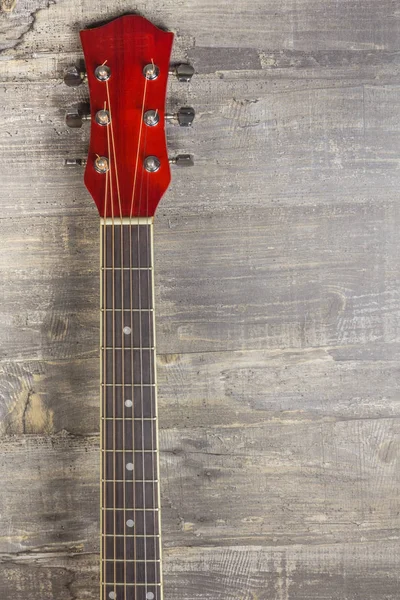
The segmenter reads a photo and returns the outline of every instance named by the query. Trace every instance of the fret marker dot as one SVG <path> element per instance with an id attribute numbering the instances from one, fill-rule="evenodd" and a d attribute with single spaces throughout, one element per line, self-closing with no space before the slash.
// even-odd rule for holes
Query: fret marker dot
<path id="1" fill-rule="evenodd" d="M 126 521 L 126 525 L 131 528 L 134 526 L 134 521 L 132 519 L 129 519 Z"/>
<path id="2" fill-rule="evenodd" d="M 109 594 L 109 596 L 110 600 L 116 600 L 116 596 L 115 592 L 111 591 Z"/>
<path id="3" fill-rule="evenodd" d="M 127 326 L 126 325 L 123 329 L 123 333 L 126 335 L 129 335 L 131 332 L 131 328 Z"/>
<path id="4" fill-rule="evenodd" d="M 133 463 L 127 463 L 126 465 L 126 469 L 129 471 L 133 471 L 134 465 L 133 467 Z"/>
<path id="5" fill-rule="evenodd" d="M 154 598 L 154 593 L 152 592 L 147 592 L 146 595 L 146 600 L 153 600 Z"/>
<path id="6" fill-rule="evenodd" d="M 132 407 L 132 400 L 128 399 L 126 400 L 125 401 L 125 406 L 128 407 Z"/>

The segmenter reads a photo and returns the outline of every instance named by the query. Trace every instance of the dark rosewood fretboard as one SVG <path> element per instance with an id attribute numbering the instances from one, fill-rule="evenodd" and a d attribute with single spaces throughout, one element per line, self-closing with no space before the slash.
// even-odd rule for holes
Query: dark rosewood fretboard
<path id="1" fill-rule="evenodd" d="M 101 511 L 102 600 L 162 600 L 161 551 L 160 541 L 158 453 L 153 288 L 152 233 L 151 219 L 108 220 L 101 225 L 102 256 L 101 261 L 102 296 L 101 307 L 102 346 L 101 351 L 102 378 L 101 445 L 102 462 Z"/>

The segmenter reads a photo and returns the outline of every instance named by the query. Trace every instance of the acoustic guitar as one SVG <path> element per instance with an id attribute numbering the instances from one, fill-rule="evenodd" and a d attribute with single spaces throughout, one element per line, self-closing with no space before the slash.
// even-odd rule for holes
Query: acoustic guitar
<path id="1" fill-rule="evenodd" d="M 166 145 L 165 122 L 176 120 L 181 126 L 190 126 L 194 117 L 193 108 L 184 107 L 174 115 L 166 115 L 165 104 L 168 74 L 172 72 L 183 82 L 190 81 L 193 71 L 192 66 L 183 64 L 169 67 L 174 33 L 161 30 L 142 17 L 127 15 L 102 26 L 82 31 L 81 38 L 85 61 L 85 71 L 74 66 L 66 73 L 65 82 L 72 87 L 88 82 L 91 112 L 68 111 L 67 125 L 80 128 L 86 120 L 91 122 L 90 144 L 87 159 L 66 160 L 68 165 L 85 164 L 84 181 L 97 206 L 100 216 L 101 296 L 100 300 L 101 328 L 101 438 L 100 517 L 101 531 L 101 600 L 163 600 L 158 442 L 157 388 L 155 350 L 153 219 L 158 204 L 170 182 L 170 162 L 182 166 L 192 166 L 191 155 L 181 155 L 169 160 Z"/>

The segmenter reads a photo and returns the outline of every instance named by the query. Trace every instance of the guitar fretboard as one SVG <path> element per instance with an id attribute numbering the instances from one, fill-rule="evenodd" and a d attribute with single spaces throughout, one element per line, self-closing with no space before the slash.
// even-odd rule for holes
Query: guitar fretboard
<path id="1" fill-rule="evenodd" d="M 138 222 L 123 224 L 119 221 L 108 220 L 101 225 L 102 258 L 101 263 L 102 296 L 101 305 L 101 372 L 102 405 L 101 416 L 101 516 L 102 600 L 162 600 L 161 547 L 160 540 L 158 452 L 153 289 L 152 224 Z"/>

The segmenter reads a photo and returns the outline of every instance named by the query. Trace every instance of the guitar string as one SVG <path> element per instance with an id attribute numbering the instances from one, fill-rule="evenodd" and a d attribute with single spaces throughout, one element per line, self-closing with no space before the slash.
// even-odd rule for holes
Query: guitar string
<path id="1" fill-rule="evenodd" d="M 138 144 L 136 158 L 133 185 L 131 202 L 130 215 L 130 219 L 132 219 L 134 204 L 134 197 L 136 189 L 136 185 L 138 169 L 139 160 L 140 144 L 142 133 L 145 102 L 147 89 L 147 78 L 145 77 L 144 83 L 144 87 L 142 105 L 141 115 L 139 129 Z"/>
<path id="2" fill-rule="evenodd" d="M 156 485 L 159 486 L 158 461 L 156 471 L 155 464 L 154 450 L 157 450 L 157 458 L 159 450 L 156 437 L 156 446 L 154 443 L 154 426 L 155 422 L 151 420 L 151 427 L 152 467 L 152 476 L 153 482 L 152 486 L 153 496 L 153 509 L 156 508 L 156 498 L 157 496 L 157 506 L 158 510 L 157 515 L 158 528 L 160 528 L 160 507 L 158 503 L 158 494 L 156 495 Z M 152 306 L 155 307 L 155 298 L 153 297 L 154 285 L 153 287 L 154 269 L 153 259 L 154 255 L 151 247 L 153 240 L 152 235 L 149 236 L 149 231 L 152 226 L 148 225 L 146 229 L 146 246 L 150 259 L 149 264 L 151 264 L 152 270 L 147 272 L 147 288 L 149 296 L 151 292 Z M 152 351 L 150 351 L 149 362 L 149 375 L 150 415 L 151 419 L 158 417 L 156 407 L 156 390 L 152 385 L 155 381 L 155 370 L 154 372 L 154 382 L 153 379 L 153 371 L 157 366 L 152 361 Z M 154 313 L 148 312 L 148 324 L 149 340 L 151 335 L 151 346 L 154 347 L 154 359 L 155 357 L 156 349 L 154 330 Z M 153 538 L 153 547 L 154 559 L 161 559 L 160 548 L 160 542 L 158 537 L 158 554 L 156 550 L 156 538 Z M 155 579 L 161 583 L 161 563 L 154 562 L 155 571 L 158 569 L 157 577 L 155 572 Z M 148 176 L 146 191 L 146 213 L 148 216 L 149 210 L 149 178 Z M 156 511 L 154 510 L 153 515 L 153 533 L 156 534 Z M 155 586 L 155 600 L 158 600 L 158 586 Z M 154 475 L 158 482 L 154 483 Z M 151 320 L 151 313 L 153 316 Z"/>
<path id="3" fill-rule="evenodd" d="M 139 128 L 138 145 L 137 150 L 131 202 L 130 213 L 130 232 L 132 232 L 132 218 L 134 211 L 135 194 L 139 160 L 140 147 L 143 125 L 143 119 L 147 88 L 147 77 L 144 82 L 142 105 Z M 134 496 L 134 513 L 135 517 L 134 532 L 134 553 L 135 557 L 134 568 L 134 579 L 136 588 L 137 576 L 137 553 L 136 530 L 136 487 L 134 482 L 133 486 Z M 139 348 L 141 348 L 141 341 L 140 330 L 142 317 L 140 297 L 140 269 L 138 272 L 138 294 L 139 338 Z M 140 396 L 142 397 L 143 382 L 142 363 L 142 356 L 140 351 L 139 353 L 140 377 L 140 388 L 141 392 Z M 145 514 L 144 510 L 142 514 L 143 522 L 143 543 L 146 554 L 146 543 Z M 144 457 L 144 453 L 142 450 L 142 479 L 145 479 Z M 146 565 L 145 568 L 145 596 L 147 596 L 147 586 Z M 143 406 L 141 414 L 142 424 L 142 446 L 143 444 Z M 140 225 L 138 222 L 137 227 L 137 236 L 139 245 L 139 237 Z M 138 266 L 140 266 L 139 262 L 140 253 L 138 253 Z M 132 278 L 129 287 L 132 291 Z M 132 374 L 133 372 L 133 352 L 132 355 Z M 132 239 L 131 239 L 131 248 L 133 252 Z M 132 269 L 129 270 L 132 277 Z M 135 475 L 134 480 L 135 483 Z"/>
<path id="4" fill-rule="evenodd" d="M 126 454 L 125 431 L 126 426 L 124 406 L 125 400 L 125 367 L 124 363 L 125 353 L 125 343 L 123 330 L 124 310 L 124 283 L 123 279 L 124 275 L 123 266 L 123 246 L 122 207 L 119 183 L 117 158 L 115 144 L 112 111 L 108 81 L 106 79 L 106 90 L 110 120 L 107 129 L 107 139 L 109 159 L 111 165 L 110 142 L 111 136 L 112 153 L 114 162 L 116 187 L 120 222 L 119 231 L 120 258 L 121 316 L 121 325 L 119 335 L 121 338 L 121 356 L 121 389 L 122 413 L 123 417 L 122 422 L 122 469 L 123 507 L 126 508 L 126 484 L 125 480 L 126 474 Z M 124 542 L 124 600 L 126 600 L 126 545 Z M 115 330 L 116 326 L 115 319 L 116 317 L 114 309 L 113 320 L 113 354 L 116 355 L 115 344 L 115 339 L 116 335 Z M 116 535 L 115 534 L 114 568 L 114 578 L 116 584 L 116 565 L 117 561 L 116 544 Z M 113 251 L 113 267 L 112 271 L 113 281 L 113 285 L 115 285 L 115 245 Z M 114 508 L 115 522 L 116 524 L 117 506 L 117 491 L 114 483 L 115 493 Z M 126 538 L 126 513 L 125 509 L 123 513 L 124 529 L 124 541 Z M 115 223 L 113 219 L 112 226 L 113 239 L 115 244 Z M 114 475 L 116 480 L 116 453 L 114 453 L 114 465 L 115 463 Z M 116 401 L 113 410 L 114 424 L 116 415 Z M 115 310 L 115 300 L 113 297 L 113 307 Z M 116 525 L 113 532 L 116 534 Z M 116 424 L 114 430 L 116 436 Z M 119 461 L 121 461 L 121 456 L 118 457 Z M 116 448 L 116 438 L 114 443 Z"/>
<path id="5" fill-rule="evenodd" d="M 142 319 L 140 319 L 139 326 L 139 347 L 141 379 L 140 395 L 142 422 L 141 421 L 142 439 L 142 470 L 145 471 L 144 450 L 145 431 L 144 430 L 144 400 L 143 396 L 144 392 L 143 381 L 143 353 L 142 349 L 143 345 L 142 340 Z M 144 569 L 145 591 L 146 598 L 148 591 L 147 564 L 147 533 L 146 514 L 143 515 L 144 541 Z M 141 179 L 139 195 L 138 213 L 142 214 L 142 209 L 143 186 L 144 178 L 145 176 L 148 184 L 149 173 L 144 173 Z M 145 477 L 143 477 L 142 488 L 143 507 L 146 507 L 146 502 Z M 139 259 L 139 268 L 140 266 L 140 226 L 138 226 L 137 247 L 137 251 Z M 147 141 L 147 127 L 145 131 L 143 143 L 143 153 L 144 155 Z M 139 308 L 141 311 L 141 303 L 142 299 L 141 290 L 141 283 L 140 281 L 139 290 Z M 148 305 L 150 301 L 149 291 L 147 287 Z M 149 226 L 146 222 L 146 231 Z M 152 351 L 148 351 L 150 355 Z M 146 218 L 148 215 L 146 211 Z"/>
<path id="6" fill-rule="evenodd" d="M 111 243 L 112 265 L 111 271 L 112 279 L 112 347 L 115 348 L 115 251 L 114 220 L 114 203 L 113 190 L 112 167 L 112 159 L 110 149 L 110 135 L 108 126 L 106 127 L 110 180 L 110 190 L 111 212 L 112 223 L 111 230 Z M 116 445 L 116 419 L 114 417 L 112 427 L 113 431 L 112 437 L 113 441 L 113 514 L 114 549 L 113 555 L 114 559 L 114 600 L 117 598 L 116 591 L 116 571 L 117 567 L 116 556 L 116 512 L 115 508 L 116 504 Z M 113 386 L 112 390 L 113 404 L 113 418 L 115 415 L 116 400 L 115 393 L 115 376 L 116 372 L 115 357 L 115 352 L 113 349 L 112 354 L 112 378 Z M 108 351 L 102 350 L 106 353 Z"/>
<path id="7" fill-rule="evenodd" d="M 161 584 L 161 563 L 157 563 L 156 537 L 157 523 L 159 528 L 159 506 L 156 506 L 155 486 L 156 484 L 154 480 L 155 472 L 155 453 L 156 449 L 154 443 L 154 429 L 155 391 L 153 385 L 153 371 L 152 350 L 149 350 L 149 358 L 148 365 L 149 373 L 148 377 L 149 381 L 150 411 L 151 419 L 150 423 L 151 431 L 151 471 L 153 508 L 153 537 L 154 571 L 155 583 L 159 581 Z M 154 306 L 153 288 L 151 275 L 154 276 L 153 254 L 151 250 L 150 244 L 152 240 L 149 234 L 150 228 L 153 226 L 148 223 L 146 225 L 146 242 L 147 282 L 147 288 L 148 304 Z M 154 324 L 154 309 L 152 313 L 148 310 L 148 329 L 149 347 L 153 347 L 155 353 Z M 149 195 L 150 181 L 151 173 L 146 174 L 146 193 L 145 214 L 148 219 L 149 216 Z M 145 563 L 146 598 L 147 598 L 147 537 L 144 538 Z M 142 417 L 144 414 L 144 389 L 141 389 Z M 140 205 L 143 198 L 143 179 L 142 177 L 139 198 Z M 146 504 L 146 485 L 144 481 L 142 485 L 143 489 L 144 507 Z M 155 585 L 154 588 L 155 593 L 152 597 L 158 599 L 158 590 L 159 586 Z M 146 148 L 147 136 L 147 128 L 145 128 L 145 137 L 143 146 Z M 153 315 L 153 329 L 151 326 L 151 315 Z M 157 544 L 160 545 L 159 537 L 157 539 Z M 157 472 L 156 479 L 159 480 L 157 467 Z M 140 247 L 139 238 L 138 240 L 138 250 Z M 144 524 L 146 534 L 147 524 Z M 154 65 L 153 59 L 151 59 L 152 64 Z"/>
<path id="8" fill-rule="evenodd" d="M 151 434 L 151 476 L 153 492 L 153 543 L 154 559 L 156 559 L 155 536 L 156 528 L 156 505 L 154 496 L 155 484 L 154 480 L 155 468 L 154 456 L 155 452 L 154 441 L 154 421 L 150 420 Z M 152 350 L 149 350 L 149 356 L 148 365 L 149 373 L 148 377 L 149 381 L 150 409 L 151 418 L 153 418 L 153 410 L 154 392 L 152 384 L 153 380 Z M 153 226 L 148 223 L 146 225 L 146 246 L 147 266 L 153 268 L 152 259 L 152 253 L 150 253 L 149 238 L 149 229 Z M 153 289 L 150 285 L 150 270 L 148 267 L 147 272 L 147 296 L 148 304 L 154 306 Z M 148 219 L 149 216 L 149 186 L 151 174 L 146 172 L 146 193 L 145 214 Z M 147 537 L 144 537 L 144 544 L 145 571 L 146 593 L 147 598 L 147 587 L 148 581 L 147 574 Z M 139 209 L 142 202 L 143 196 L 143 183 L 144 179 L 142 176 L 139 198 Z M 143 504 L 146 505 L 146 483 L 142 482 L 143 500 Z M 144 389 L 142 386 L 141 394 L 142 418 L 144 414 Z M 154 578 L 158 580 L 157 573 L 158 563 L 154 561 Z M 148 336 L 150 342 L 150 317 L 151 313 L 148 311 Z M 146 148 L 148 128 L 145 128 L 145 136 L 143 145 L 144 149 Z M 154 337 L 152 333 L 151 346 L 155 348 Z M 144 519 L 144 532 L 147 533 L 147 525 Z M 156 595 L 158 595 L 158 587 L 156 584 L 155 589 Z M 140 247 L 140 242 L 138 237 L 138 250 Z M 141 427 L 144 433 L 144 422 Z M 151 60 L 154 69 L 154 59 Z M 144 452 L 142 458 L 144 466 Z M 142 321 L 140 325 L 142 331 Z M 159 510 L 157 514 L 158 518 Z"/>
<path id="9" fill-rule="evenodd" d="M 107 391 L 108 389 L 105 384 L 102 389 L 102 408 L 100 412 L 101 420 L 101 450 L 107 445 L 105 426 L 106 421 L 101 419 L 108 414 L 107 407 Z M 107 270 L 104 268 L 102 276 L 102 287 L 103 328 L 102 341 L 102 345 L 107 345 L 107 317 L 105 292 L 106 288 L 106 276 Z M 103 479 L 102 488 L 102 507 L 107 508 L 107 470 L 105 453 L 102 452 L 101 460 L 102 462 L 102 467 L 101 471 Z M 103 576 L 106 581 L 104 570 L 105 564 L 102 559 L 107 556 L 107 548 L 106 543 L 107 537 L 104 535 L 102 539 L 101 548 L 101 574 L 100 579 L 102 584 Z M 107 231 L 106 226 L 104 223 L 102 235 L 103 246 L 102 259 L 103 267 L 107 266 Z M 108 185 L 109 174 L 107 171 L 105 183 L 104 214 L 105 218 L 107 213 Z M 103 359 L 102 364 L 103 371 L 102 382 L 106 384 L 107 379 L 106 366 L 106 351 L 103 349 Z M 107 533 L 106 509 L 101 516 L 101 534 Z M 106 591 L 106 587 L 102 585 L 102 593 L 103 600 L 105 600 Z"/>
<path id="10" fill-rule="evenodd" d="M 136 529 L 137 525 L 136 520 L 136 488 L 135 484 L 136 476 L 136 466 L 135 441 L 134 427 L 135 419 L 135 413 L 136 395 L 134 385 L 134 351 L 131 349 L 131 389 L 132 411 L 132 426 L 131 433 L 132 437 L 133 484 L 133 519 L 134 523 L 133 528 L 133 548 L 134 566 L 133 568 L 134 574 L 133 578 L 134 582 L 135 600 L 136 600 L 137 580 L 137 559 L 136 536 Z M 130 322 L 132 345 L 134 347 L 135 333 L 133 315 L 133 274 L 132 270 L 133 266 L 133 262 L 132 223 L 130 219 L 129 228 L 129 287 L 130 313 Z M 138 315 L 141 320 L 141 315 L 139 311 Z M 124 540 L 124 546 L 126 547 L 126 540 Z"/>

